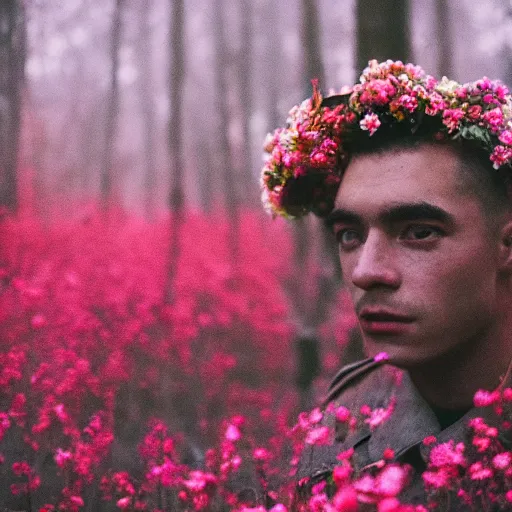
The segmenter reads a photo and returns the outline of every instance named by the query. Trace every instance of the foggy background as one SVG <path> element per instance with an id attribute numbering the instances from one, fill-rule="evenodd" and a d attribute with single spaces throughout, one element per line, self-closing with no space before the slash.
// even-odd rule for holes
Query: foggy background
<path id="1" fill-rule="evenodd" d="M 318 76 L 323 91 L 355 82 L 369 58 L 399 58 L 416 63 L 435 76 L 446 75 L 463 83 L 485 75 L 511 82 L 511 2 L 498 0 L 448 2 L 439 0 L 373 2 L 337 0 L 283 1 L 210 1 L 128 0 L 112 1 L 76 0 L 48 1 L 28 0 L 18 22 L 26 28 L 25 76 L 22 85 L 19 185 L 26 188 L 18 198 L 19 208 L 51 219 L 56 212 L 73 217 L 82 215 L 85 208 L 69 207 L 71 200 L 86 204 L 110 197 L 129 210 L 150 219 L 167 211 L 174 162 L 179 160 L 186 207 L 205 209 L 234 200 L 225 196 L 236 193 L 239 204 L 256 206 L 262 142 L 266 133 L 283 123 L 289 108 L 311 94 L 310 79 Z M 227 190 L 223 176 L 228 165 L 232 189 Z M 4 12 L 12 1 L 4 1 Z"/>

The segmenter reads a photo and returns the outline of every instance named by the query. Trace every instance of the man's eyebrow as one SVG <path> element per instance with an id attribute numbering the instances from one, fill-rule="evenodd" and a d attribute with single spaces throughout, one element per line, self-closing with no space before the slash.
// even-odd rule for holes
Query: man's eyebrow
<path id="1" fill-rule="evenodd" d="M 325 223 L 328 228 L 331 228 L 334 224 L 343 222 L 349 224 L 361 224 L 362 220 L 361 216 L 353 212 L 346 210 L 342 208 L 339 208 L 334 210 L 329 214 L 325 220 Z"/>
<path id="2" fill-rule="evenodd" d="M 389 223 L 404 221 L 423 220 L 434 220 L 448 224 L 453 224 L 455 221 L 453 216 L 445 210 L 435 205 L 425 202 L 414 202 L 412 203 L 400 203 L 387 208 L 379 214 L 379 217 L 382 222 Z"/>
<path id="3" fill-rule="evenodd" d="M 443 209 L 439 207 L 426 202 L 414 202 L 412 203 L 399 203 L 389 206 L 379 213 L 379 220 L 384 223 L 419 220 L 434 220 L 452 225 L 455 222 L 453 216 Z M 339 208 L 332 211 L 325 221 L 327 227 L 331 227 L 336 223 L 359 224 L 363 223 L 362 217 L 358 214 L 352 211 L 343 208 Z"/>

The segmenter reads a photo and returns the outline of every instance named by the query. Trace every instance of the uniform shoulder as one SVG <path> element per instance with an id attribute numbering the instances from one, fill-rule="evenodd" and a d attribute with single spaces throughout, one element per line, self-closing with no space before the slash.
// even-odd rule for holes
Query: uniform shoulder
<path id="1" fill-rule="evenodd" d="M 386 359 L 377 357 L 371 357 L 352 363 L 341 368 L 332 380 L 325 398 L 322 404 L 326 405 L 330 402 L 335 399 L 347 388 L 354 385 L 366 376 L 376 369 L 382 366 Z"/>

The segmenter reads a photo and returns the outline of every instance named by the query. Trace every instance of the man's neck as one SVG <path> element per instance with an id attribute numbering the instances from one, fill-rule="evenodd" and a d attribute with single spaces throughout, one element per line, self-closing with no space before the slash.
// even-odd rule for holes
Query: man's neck
<path id="1" fill-rule="evenodd" d="M 512 337 L 507 333 L 496 332 L 491 335 L 463 346 L 457 353 L 452 353 L 427 364 L 408 369 L 410 377 L 420 393 L 433 407 L 459 410 L 472 408 L 473 403 L 473 396 L 477 390 L 482 389 L 490 391 L 496 389 L 499 385 L 508 368 L 512 358 Z"/>

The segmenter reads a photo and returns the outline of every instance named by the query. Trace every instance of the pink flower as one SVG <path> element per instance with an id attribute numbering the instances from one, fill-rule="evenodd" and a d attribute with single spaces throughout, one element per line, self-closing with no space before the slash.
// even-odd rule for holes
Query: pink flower
<path id="1" fill-rule="evenodd" d="M 279 503 L 275 505 L 268 511 L 271 512 L 288 512 L 288 508 L 284 505 Z"/>
<path id="2" fill-rule="evenodd" d="M 66 463 L 72 459 L 72 455 L 71 452 L 62 450 L 61 448 L 58 448 L 56 453 L 54 457 L 54 459 L 56 463 L 59 467 L 63 467 Z"/>
<path id="3" fill-rule="evenodd" d="M 467 116 L 473 121 L 478 120 L 480 117 L 482 110 L 482 109 L 481 105 L 473 105 L 467 109 Z"/>
<path id="4" fill-rule="evenodd" d="M 20 462 L 16 462 L 12 464 L 12 469 L 13 473 L 17 476 L 25 475 L 29 475 L 31 472 L 31 468 L 30 466 L 27 462 L 24 461 Z"/>
<path id="5" fill-rule="evenodd" d="M 512 130 L 504 130 L 499 136 L 499 140 L 504 144 L 508 145 L 512 145 Z"/>
<path id="6" fill-rule="evenodd" d="M 437 441 L 437 438 L 434 436 L 428 436 L 423 439 L 423 443 L 425 446 L 429 446 L 433 444 Z"/>
<path id="7" fill-rule="evenodd" d="M 489 94 L 485 94 L 482 99 L 484 103 L 489 104 L 494 103 L 498 103 L 494 97 L 493 94 L 487 93 Z"/>
<path id="8" fill-rule="evenodd" d="M 487 77 L 483 77 L 483 78 L 476 81 L 475 86 L 483 92 L 485 91 L 492 90 L 492 86 L 493 84 L 491 80 Z"/>
<path id="9" fill-rule="evenodd" d="M 357 494 L 354 488 L 347 486 L 339 490 L 335 495 L 333 499 L 333 503 L 335 510 L 339 511 L 350 512 L 357 512 L 359 509 L 358 505 Z"/>
<path id="10" fill-rule="evenodd" d="M 385 467 L 377 476 L 375 481 L 377 493 L 382 496 L 393 497 L 398 495 L 402 491 L 406 484 L 408 479 L 408 472 L 404 467 L 397 464 L 392 464 Z"/>
<path id="11" fill-rule="evenodd" d="M 382 362 L 387 361 L 389 360 L 389 356 L 388 353 L 384 352 L 381 352 L 374 356 L 374 361 L 377 362 Z"/>
<path id="12" fill-rule="evenodd" d="M 82 498 L 79 496 L 74 495 L 69 498 L 71 503 L 75 506 L 79 507 L 83 507 L 84 506 L 84 502 Z"/>
<path id="13" fill-rule="evenodd" d="M 226 430 L 225 435 L 225 439 L 233 442 L 238 441 L 241 437 L 241 433 L 237 426 L 233 425 L 234 424 L 229 424 Z"/>
<path id="14" fill-rule="evenodd" d="M 433 447 L 430 453 L 430 458 L 429 462 L 432 467 L 437 468 L 445 466 L 459 465 L 463 466 L 467 463 L 463 454 L 465 448 L 463 443 L 458 443 L 455 447 L 453 439 L 449 441 Z"/>
<path id="15" fill-rule="evenodd" d="M 494 92 L 496 96 L 497 96 L 499 100 L 503 101 L 505 100 L 505 96 L 510 92 L 508 88 L 504 85 L 500 83 L 496 83 L 498 84 L 495 84 Z"/>
<path id="16" fill-rule="evenodd" d="M 315 166 L 320 166 L 318 167 L 325 166 L 329 161 L 329 157 L 324 153 L 320 151 L 316 151 L 311 154 L 310 160 L 312 165 Z"/>
<path id="17" fill-rule="evenodd" d="M 386 498 L 383 500 L 379 502 L 377 509 L 378 512 L 399 512 L 403 510 L 400 503 L 398 499 L 391 497 L 393 498 Z"/>
<path id="18" fill-rule="evenodd" d="M 337 460 L 343 461 L 346 460 L 350 459 L 353 456 L 354 452 L 354 448 L 350 448 L 350 449 L 340 452 L 337 456 Z"/>
<path id="19" fill-rule="evenodd" d="M 45 316 L 42 314 L 37 314 L 32 317 L 31 322 L 32 327 L 36 329 L 45 326 L 47 322 Z"/>
<path id="20" fill-rule="evenodd" d="M 360 413 L 365 416 L 369 416 L 372 414 L 372 410 L 370 406 L 367 404 L 363 404 L 360 409 Z"/>
<path id="21" fill-rule="evenodd" d="M 512 400 L 512 388 L 505 388 L 503 391 L 502 395 L 504 400 L 508 402 L 511 402 Z"/>
<path id="22" fill-rule="evenodd" d="M 271 455 L 269 451 L 264 448 L 256 448 L 253 452 L 253 459 L 259 461 L 267 461 L 271 459 Z"/>
<path id="23" fill-rule="evenodd" d="M 512 148 L 508 148 L 501 145 L 497 145 L 494 149 L 489 159 L 494 163 L 494 169 L 498 169 L 505 164 L 510 162 L 512 159 Z"/>
<path id="24" fill-rule="evenodd" d="M 395 408 L 396 403 L 396 399 L 392 398 L 387 408 L 377 408 L 372 411 L 370 417 L 364 421 L 369 425 L 372 430 L 387 421 L 392 414 Z"/>
<path id="25" fill-rule="evenodd" d="M 468 423 L 468 426 L 472 428 L 475 432 L 475 433 L 482 434 L 487 430 L 488 426 L 481 417 L 474 417 L 476 418 L 472 418 Z"/>
<path id="26" fill-rule="evenodd" d="M 496 454 L 492 460 L 492 462 L 493 466 L 497 469 L 505 469 L 511 465 L 512 461 L 512 457 L 510 452 L 503 452 L 503 453 Z"/>
<path id="27" fill-rule="evenodd" d="M 352 468 L 347 462 L 341 465 L 334 468 L 332 476 L 334 481 L 338 488 L 346 484 L 349 480 L 353 472 Z"/>
<path id="28" fill-rule="evenodd" d="M 448 132 L 451 133 L 455 130 L 459 128 L 460 121 L 464 116 L 463 110 L 459 108 L 453 109 L 448 109 L 443 112 L 443 124 L 448 127 Z"/>
<path id="29" fill-rule="evenodd" d="M 68 417 L 65 411 L 64 406 L 63 404 L 57 404 L 54 408 L 55 413 L 58 419 L 63 422 L 67 420 L 69 418 Z"/>
<path id="30" fill-rule="evenodd" d="M 475 394 L 473 399 L 475 407 L 486 407 L 491 405 L 495 403 L 499 400 L 500 396 L 498 391 L 489 392 L 484 390 L 478 390 Z"/>
<path id="31" fill-rule="evenodd" d="M 296 167 L 295 168 L 293 173 L 294 177 L 294 178 L 298 178 L 302 176 L 306 176 L 307 174 L 307 169 L 304 165 L 300 165 Z"/>
<path id="32" fill-rule="evenodd" d="M 435 489 L 449 488 L 453 477 L 451 472 L 446 469 L 442 469 L 437 471 L 427 471 L 422 474 L 422 478 L 426 487 L 431 487 Z"/>
<path id="33" fill-rule="evenodd" d="M 316 424 L 320 422 L 323 418 L 323 414 L 321 410 L 317 407 L 312 410 L 309 415 L 309 421 L 311 425 Z"/>
<path id="34" fill-rule="evenodd" d="M 399 100 L 399 104 L 405 108 L 407 110 L 412 113 L 416 110 L 418 106 L 418 102 L 416 98 L 410 95 L 406 94 L 405 94 L 401 96 Z"/>
<path id="35" fill-rule="evenodd" d="M 493 471 L 489 468 L 484 467 L 481 462 L 476 462 L 469 467 L 469 473 L 472 480 L 482 480 L 491 478 L 493 475 Z"/>
<path id="36" fill-rule="evenodd" d="M 359 123 L 362 130 L 369 131 L 370 136 L 374 134 L 380 126 L 381 122 L 377 114 L 371 113 L 373 114 L 366 114 L 363 119 Z"/>
<path id="37" fill-rule="evenodd" d="M 492 132 L 496 133 L 499 129 L 499 128 L 503 123 L 503 114 L 502 110 L 498 107 L 488 111 L 483 114 L 482 118 L 488 125 Z"/>
<path id="38" fill-rule="evenodd" d="M 118 508 L 122 509 L 123 510 L 130 507 L 131 501 L 131 497 L 125 497 L 120 499 L 119 499 L 116 504 Z"/>
<path id="39" fill-rule="evenodd" d="M 466 87 L 459 87 L 454 91 L 458 99 L 464 100 L 468 98 L 468 91 Z"/>
<path id="40" fill-rule="evenodd" d="M 301 152 L 297 151 L 291 151 L 293 152 L 288 152 L 282 157 L 282 161 L 285 166 L 291 168 L 295 166 L 299 163 L 300 163 L 302 159 L 302 155 Z"/>
<path id="41" fill-rule="evenodd" d="M 307 433 L 305 441 L 307 444 L 316 445 L 325 445 L 329 444 L 330 440 L 330 430 L 327 426 L 323 426 L 312 429 Z"/>
<path id="42" fill-rule="evenodd" d="M 386 460 L 391 460 L 394 458 L 395 454 L 394 450 L 390 448 L 386 448 L 383 453 L 383 458 Z"/>
<path id="43" fill-rule="evenodd" d="M 336 420 L 341 422 L 344 423 L 348 421 L 350 419 L 351 415 L 349 409 L 343 406 L 340 406 L 340 407 L 336 409 Z"/>
<path id="44" fill-rule="evenodd" d="M 476 447 L 478 452 L 480 453 L 486 451 L 489 447 L 491 443 L 491 440 L 487 437 L 483 437 L 475 436 L 473 439 L 472 444 Z"/>
<path id="45" fill-rule="evenodd" d="M 313 486 L 311 490 L 311 491 L 313 495 L 317 495 L 323 493 L 325 490 L 327 486 L 327 482 L 324 480 L 314 485 Z"/>

